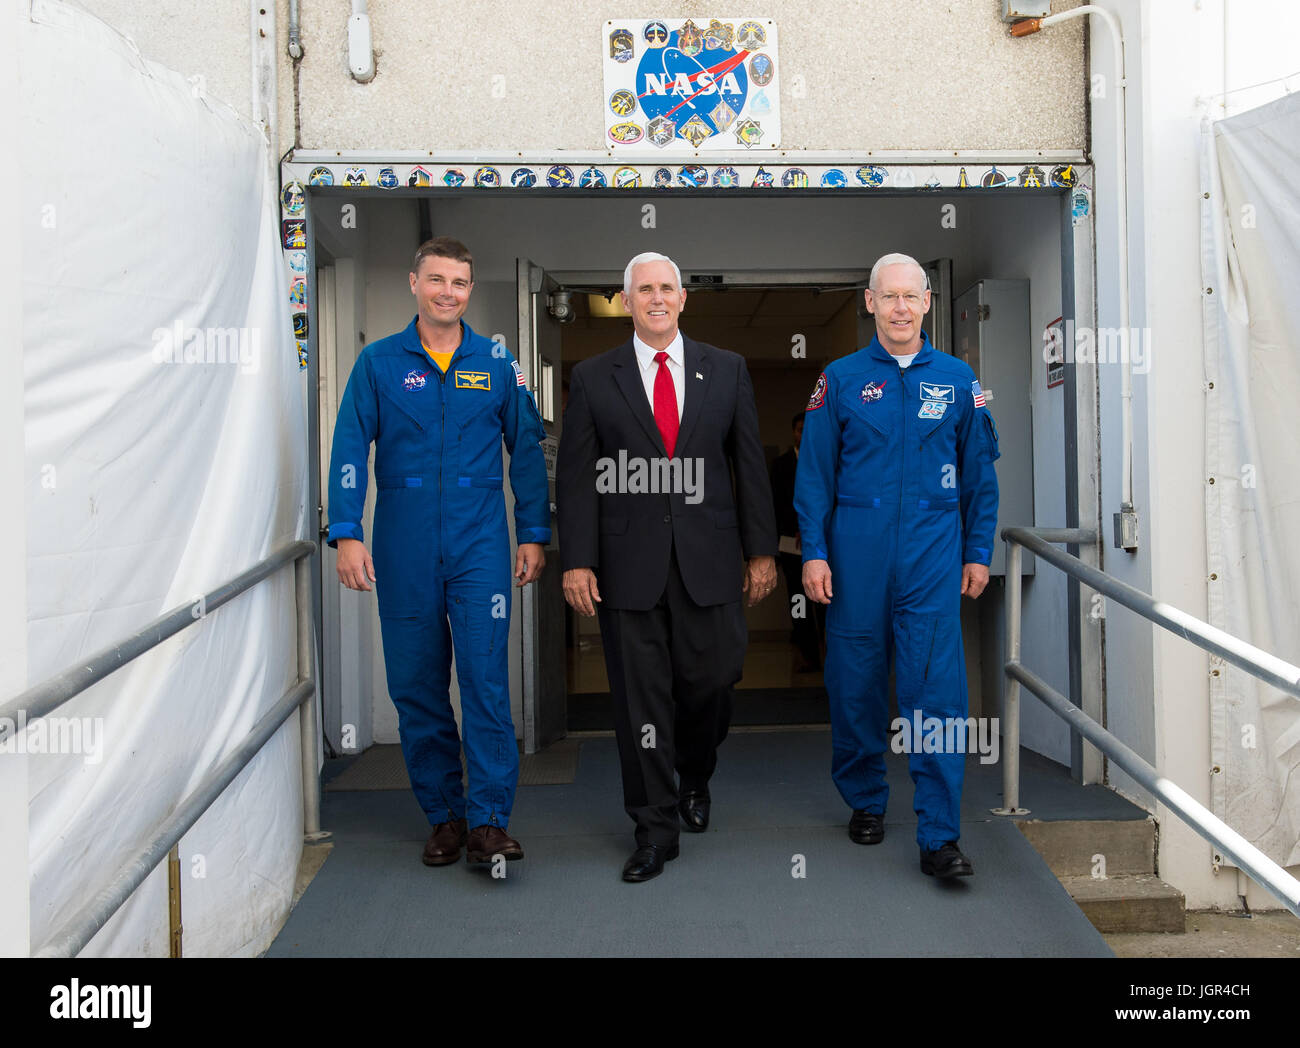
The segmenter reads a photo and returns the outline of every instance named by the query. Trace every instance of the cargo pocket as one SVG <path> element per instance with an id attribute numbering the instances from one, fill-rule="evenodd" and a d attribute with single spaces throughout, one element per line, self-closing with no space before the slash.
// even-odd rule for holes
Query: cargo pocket
<path id="1" fill-rule="evenodd" d="M 928 644 L 922 665 L 922 706 L 925 713 L 941 716 L 964 714 L 967 702 L 964 672 L 964 657 L 959 615 L 942 615 L 931 617 L 928 621 L 929 629 L 922 631 L 923 636 L 928 634 Z"/>

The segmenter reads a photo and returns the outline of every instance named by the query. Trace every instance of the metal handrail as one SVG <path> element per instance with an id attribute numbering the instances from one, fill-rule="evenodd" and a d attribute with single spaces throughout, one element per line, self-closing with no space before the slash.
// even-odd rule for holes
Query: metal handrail
<path id="1" fill-rule="evenodd" d="M 254 566 L 203 596 L 200 615 L 193 614 L 196 601 L 170 610 L 126 638 L 98 652 L 83 663 L 57 674 L 0 707 L 0 716 L 16 720 L 18 712 L 26 712 L 28 722 L 45 715 L 138 656 L 191 625 L 288 564 L 294 564 L 295 584 L 297 680 L 257 723 L 250 733 L 157 828 L 147 844 L 133 855 L 112 882 L 90 900 L 32 955 L 43 957 L 74 957 L 97 933 L 260 750 L 295 709 L 299 708 L 305 839 L 312 840 L 322 836 L 319 825 L 320 788 L 315 759 L 319 733 L 315 696 L 309 557 L 317 551 L 315 542 L 299 540 L 280 548 Z"/>
<path id="2" fill-rule="evenodd" d="M 29 722 L 49 713 L 130 661 L 187 627 L 267 577 L 286 564 L 315 552 L 315 543 L 303 540 L 287 544 L 244 572 L 194 601 L 172 608 L 121 641 L 110 645 L 76 665 L 58 673 L 0 706 L 0 718 L 16 719 L 18 711 L 24 711 Z M 0 724 L 0 743 L 8 737 Z M 196 604 L 202 609 L 195 615 Z"/>
<path id="3" fill-rule="evenodd" d="M 1025 814 L 1019 806 L 1019 692 L 1021 685 L 1161 801 L 1182 820 L 1286 906 L 1295 915 L 1300 917 L 1300 881 L 1262 852 L 1035 674 L 1020 663 L 1021 564 L 1023 547 L 1069 575 L 1203 649 L 1216 654 L 1259 678 L 1300 698 L 1300 669 L 1110 576 L 1049 545 L 1053 542 L 1091 544 L 1097 533 L 1079 529 L 1047 529 L 1008 527 L 1001 532 L 1007 544 L 1007 593 L 1006 602 L 1008 657 L 1003 669 L 1008 680 L 1004 704 L 1004 808 L 996 810 L 1001 814 Z"/>

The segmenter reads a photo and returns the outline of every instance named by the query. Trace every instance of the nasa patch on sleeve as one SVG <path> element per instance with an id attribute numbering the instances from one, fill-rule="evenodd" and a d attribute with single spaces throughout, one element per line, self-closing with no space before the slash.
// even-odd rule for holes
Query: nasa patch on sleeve
<path id="1" fill-rule="evenodd" d="M 824 372 L 820 374 L 806 409 L 806 411 L 811 411 L 819 408 L 823 405 L 827 387 L 827 380 Z"/>

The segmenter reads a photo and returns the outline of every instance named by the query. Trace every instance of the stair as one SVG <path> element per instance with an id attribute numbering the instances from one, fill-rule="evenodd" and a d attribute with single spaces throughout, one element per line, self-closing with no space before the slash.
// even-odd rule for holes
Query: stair
<path id="1" fill-rule="evenodd" d="M 1185 929 L 1185 899 L 1181 892 L 1155 875 L 1156 824 L 1152 818 L 1141 820 L 1107 820 L 1019 821 L 1018 826 L 1096 929 L 1102 933 L 1133 932 L 1159 932 L 1182 933 Z"/>

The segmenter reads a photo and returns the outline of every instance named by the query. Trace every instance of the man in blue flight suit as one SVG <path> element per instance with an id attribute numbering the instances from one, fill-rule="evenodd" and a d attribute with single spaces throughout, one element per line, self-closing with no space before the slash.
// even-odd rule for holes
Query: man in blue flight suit
<path id="1" fill-rule="evenodd" d="M 407 329 L 366 346 L 349 376 L 334 432 L 329 481 L 329 544 L 338 548 L 338 574 L 343 586 L 364 591 L 377 587 L 388 688 L 399 714 L 401 744 L 414 791 L 433 828 L 422 857 L 426 865 L 454 864 L 465 846 L 470 863 L 523 858 L 522 847 L 506 833 L 518 776 L 518 756 L 508 688 L 507 642 L 510 608 L 509 541 L 502 486 L 502 437 L 510 453 L 510 480 L 515 496 L 516 553 L 514 576 L 520 587 L 538 578 L 544 565 L 543 545 L 550 540 L 550 512 L 541 420 L 518 365 L 503 347 L 476 333 L 461 320 L 473 286 L 473 259 L 462 243 L 440 236 L 418 248 L 409 280 L 419 311 Z M 370 442 L 374 441 L 377 489 L 373 563 L 361 539 Z M 448 697 L 453 647 L 458 674 L 469 784 L 468 799 L 462 787 L 461 743 Z"/>
<path id="2" fill-rule="evenodd" d="M 834 782 L 853 811 L 848 834 L 858 844 L 882 841 L 888 788 L 885 779 L 889 665 L 893 654 L 899 715 L 911 722 L 919 709 L 927 734 L 934 718 L 958 728 L 943 739 L 963 738 L 968 699 L 960 624 L 960 596 L 978 597 L 987 584 L 997 516 L 997 433 L 976 376 L 966 363 L 933 349 L 921 325 L 931 300 L 925 270 L 907 255 L 889 254 L 874 265 L 864 299 L 878 330 L 870 345 L 830 364 L 819 378 L 807 408 L 795 488 L 802 543 L 804 589 L 811 599 L 828 605 L 825 680 L 832 716 Z M 953 752 L 925 752 L 920 738 L 909 745 L 921 871 L 943 878 L 972 875 L 971 863 L 958 847 L 960 804 L 966 746 L 952 746 Z"/>

